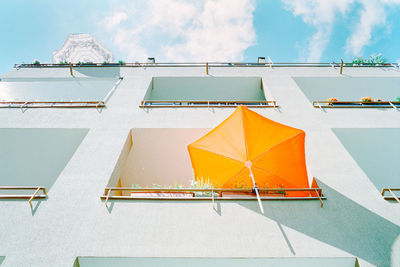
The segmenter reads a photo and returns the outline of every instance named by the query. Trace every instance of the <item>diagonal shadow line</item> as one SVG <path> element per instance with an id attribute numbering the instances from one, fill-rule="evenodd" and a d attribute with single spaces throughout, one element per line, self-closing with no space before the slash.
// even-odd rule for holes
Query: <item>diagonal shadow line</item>
<path id="1" fill-rule="evenodd" d="M 363 259 L 374 265 L 381 266 L 390 266 L 391 260 L 391 252 L 393 244 L 400 234 L 400 227 L 384 218 L 353 201 L 320 181 L 318 183 L 327 197 L 324 207 L 320 208 L 318 203 L 311 201 L 289 201 L 263 202 L 265 212 L 264 216 L 299 232 Z M 258 213 L 258 204 L 255 202 L 247 202 L 241 201 L 239 204 Z"/>
<path id="2" fill-rule="evenodd" d="M 277 224 L 282 234 L 283 235 L 286 242 L 293 255 L 297 255 L 296 254 L 286 234 L 284 230 L 283 229 L 281 224 L 277 222 Z"/>
<path id="3" fill-rule="evenodd" d="M 43 200 L 42 199 L 38 199 L 38 200 L 33 202 L 33 203 L 36 202 L 36 204 L 32 205 L 31 210 L 32 216 L 34 216 L 37 211 L 38 208 Z"/>

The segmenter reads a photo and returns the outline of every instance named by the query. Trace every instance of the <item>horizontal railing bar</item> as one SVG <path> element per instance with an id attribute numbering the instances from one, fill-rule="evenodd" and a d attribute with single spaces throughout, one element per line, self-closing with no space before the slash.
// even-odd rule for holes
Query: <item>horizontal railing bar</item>
<path id="1" fill-rule="evenodd" d="M 252 192 L 252 188 L 246 189 L 240 189 L 232 188 L 234 189 L 220 188 L 201 189 L 193 188 L 140 188 L 118 187 L 106 187 L 105 190 L 111 190 L 116 191 L 114 190 L 131 191 L 172 191 L 176 192 L 185 191 L 196 191 L 200 192 L 209 191 L 232 192 Z M 261 188 L 257 189 L 261 192 L 262 191 L 313 191 L 317 190 L 321 191 L 323 189 L 319 188 L 272 188 L 264 189 Z"/>
<path id="2" fill-rule="evenodd" d="M 104 104 L 104 101 L 0 101 L 0 104 L 97 104 L 99 103 Z"/>
<path id="3" fill-rule="evenodd" d="M 327 101 L 313 101 L 312 104 L 314 108 L 395 108 L 400 107 L 400 101 L 375 101 L 371 102 L 353 101 L 337 101 L 333 102 Z"/>
<path id="4" fill-rule="evenodd" d="M 383 188 L 381 193 L 385 200 L 396 200 L 400 205 L 400 196 L 398 196 L 392 191 L 400 191 L 400 188 Z M 385 196 L 386 191 L 387 192 L 389 192 L 391 196 Z"/>
<path id="5" fill-rule="evenodd" d="M 188 62 L 184 63 L 170 62 L 163 63 L 106 63 L 108 64 L 100 63 L 87 63 L 79 64 L 75 63 L 70 65 L 73 67 L 197 67 L 197 66 L 201 67 L 207 64 L 211 67 L 333 67 L 339 67 L 340 63 L 333 62 L 331 63 L 324 63 L 292 62 L 294 63 L 286 62 L 263 63 L 249 62 Z M 13 68 L 34 68 L 47 67 L 68 68 L 71 66 L 68 64 L 27 64 L 23 63 L 21 64 L 15 64 Z M 348 62 L 350 63 L 344 63 L 344 67 L 398 67 L 398 63 L 370 64 L 357 64 Z"/>
<path id="6" fill-rule="evenodd" d="M 71 105 L 65 106 L 67 105 L 59 106 L 61 105 L 53 106 L 38 106 L 34 105 L 36 106 L 31 106 L 23 107 L 24 108 L 101 108 L 106 106 L 104 105 L 84 105 L 86 106 L 80 105 Z M 0 108 L 21 108 L 21 107 L 15 106 L 0 106 Z"/>
<path id="7" fill-rule="evenodd" d="M 40 186 L 0 186 L 0 190 L 34 190 L 38 189 L 42 190 L 44 189 L 45 191 L 46 187 Z"/>
<path id="8" fill-rule="evenodd" d="M 383 197 L 384 193 L 385 195 L 385 192 L 389 192 L 389 190 L 394 191 L 400 191 L 400 188 L 383 188 L 381 193 Z"/>
<path id="9" fill-rule="evenodd" d="M 28 199 L 32 198 L 32 195 L 0 195 L 0 199 Z M 34 198 L 45 198 L 48 196 L 46 195 L 35 195 Z"/>
<path id="10" fill-rule="evenodd" d="M 141 197 L 121 196 L 109 196 L 108 200 L 197 200 L 208 200 L 212 199 L 212 196 L 207 197 L 201 196 L 203 197 Z M 315 197 L 268 197 L 260 196 L 261 201 L 262 200 L 320 200 L 318 199 L 326 200 L 326 197 L 319 197 L 321 198 Z M 251 197 L 234 197 L 224 196 L 222 197 L 213 197 L 217 200 L 257 200 L 257 196 Z M 101 196 L 101 199 L 106 199 L 106 196 Z"/>
<path id="11" fill-rule="evenodd" d="M 248 100 L 236 100 L 238 101 L 230 100 L 209 100 L 211 101 L 205 100 L 145 100 L 141 102 L 144 103 L 209 103 L 213 104 L 214 103 L 274 103 L 277 101 L 273 101 L 255 100 L 254 101 Z"/>
<path id="12" fill-rule="evenodd" d="M 143 100 L 141 103 L 140 108 L 168 108 L 172 107 L 181 108 L 191 108 L 195 107 L 208 108 L 215 108 L 236 107 L 239 105 L 246 105 L 250 107 L 257 108 L 274 108 L 279 107 L 275 101 L 271 101 L 265 100 L 257 101 L 245 100 L 241 101 L 223 100 L 210 100 L 212 101 L 204 100 Z"/>
<path id="13" fill-rule="evenodd" d="M 32 194 L 28 195 L 24 194 L 25 195 L 7 194 L 0 194 L 0 199 L 28 199 L 28 203 L 32 209 L 32 201 L 35 199 L 42 199 L 47 198 L 47 191 L 45 187 L 41 186 L 0 186 L 0 191 L 3 190 L 35 190 Z M 41 190 L 42 191 L 43 195 L 38 195 L 38 194 Z"/>
<path id="14" fill-rule="evenodd" d="M 351 105 L 336 105 L 338 106 L 332 105 L 328 105 L 324 106 L 321 106 L 321 108 L 389 108 L 393 108 L 393 107 L 389 105 L 390 106 L 386 106 L 380 105 L 382 106 L 375 105 L 377 106 L 372 105 L 368 106 L 369 105 L 357 105 L 359 106 Z M 320 108 L 319 106 L 314 106 L 314 108 Z"/>
<path id="15" fill-rule="evenodd" d="M 141 105 L 138 107 L 143 108 L 234 108 L 237 106 L 231 105 L 187 105 L 145 105 Z M 248 107 L 253 108 L 276 108 L 280 106 L 264 105 L 248 105 Z"/>
<path id="16" fill-rule="evenodd" d="M 336 101 L 332 102 L 328 101 L 313 101 L 313 105 L 315 103 L 319 103 L 324 104 L 328 103 L 332 105 L 341 104 L 389 104 L 391 103 L 396 104 L 400 104 L 400 101 L 374 101 L 370 102 L 354 101 Z"/>

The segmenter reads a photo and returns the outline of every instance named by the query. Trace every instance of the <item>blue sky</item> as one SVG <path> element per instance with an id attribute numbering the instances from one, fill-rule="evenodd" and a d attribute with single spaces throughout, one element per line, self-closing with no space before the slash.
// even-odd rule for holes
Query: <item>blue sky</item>
<path id="1" fill-rule="evenodd" d="M 51 1 L 12 0 L 0 2 L 0 73 L 4 73 L 12 67 L 14 63 L 31 62 L 36 59 L 42 62 L 51 62 L 53 50 L 60 49 L 69 33 L 91 33 L 113 52 L 115 61 L 122 60 L 128 62 L 141 61 L 151 56 L 160 62 L 189 61 L 256 61 L 258 56 L 268 56 L 275 62 L 326 62 L 339 61 L 342 57 L 346 62 L 357 56 L 367 57 L 372 54 L 381 53 L 389 62 L 398 62 L 400 58 L 400 0 L 324 0 L 282 0 L 278 1 L 246 0 L 121 0 L 91 1 L 87 0 Z"/>

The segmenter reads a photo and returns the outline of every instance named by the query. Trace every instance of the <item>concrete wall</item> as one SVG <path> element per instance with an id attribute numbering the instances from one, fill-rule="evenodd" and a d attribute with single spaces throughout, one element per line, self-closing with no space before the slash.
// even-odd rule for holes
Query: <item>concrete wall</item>
<path id="1" fill-rule="evenodd" d="M 109 181 L 121 169 L 116 167 L 131 129 L 144 128 L 213 128 L 231 113 L 233 109 L 204 109 L 198 108 L 176 109 L 142 109 L 138 107 L 153 76 L 205 76 L 205 68 L 187 67 L 157 68 L 126 68 L 117 69 L 124 79 L 101 112 L 94 109 L 29 109 L 23 113 L 18 109 L 0 109 L 0 123 L 2 128 L 90 128 L 88 133 L 52 187 L 47 200 L 37 202 L 31 211 L 26 201 L 0 201 L 0 255 L 6 256 L 2 266 L 72 266 L 77 256 L 124 257 L 358 257 L 361 266 L 400 266 L 400 210 L 398 205 L 383 200 L 373 183 L 333 132 L 331 128 L 400 128 L 400 112 L 394 110 L 356 109 L 335 109 L 323 111 L 314 108 L 291 77 L 339 77 L 339 70 L 332 67 L 322 68 L 284 68 L 242 67 L 210 68 L 210 75 L 217 76 L 262 77 L 265 85 L 280 105 L 280 109 L 254 109 L 259 113 L 273 120 L 302 129 L 306 132 L 306 155 L 309 175 L 316 177 L 327 198 L 323 208 L 316 201 L 263 201 L 265 214 L 261 214 L 255 201 L 217 202 L 213 211 L 211 202 L 137 201 L 132 202 L 118 201 L 110 203 L 110 209 L 106 208 L 100 197 Z M 345 68 L 344 74 L 354 77 L 400 77 L 396 69 L 365 68 Z M 6 76 L 43 77 L 68 77 L 69 69 L 34 69 L 11 70 Z M 102 72 L 111 69 L 103 69 L 75 72 L 76 77 L 92 76 L 102 76 Z"/>
<path id="2" fill-rule="evenodd" d="M 134 128 L 132 131 L 133 144 L 131 148 L 120 177 L 122 187 L 129 187 L 136 183 L 142 187 L 152 187 L 153 183 L 163 186 L 172 186 L 176 184 L 183 185 L 188 188 L 193 178 L 193 171 L 187 147 L 187 145 L 195 141 L 207 133 L 211 129 L 174 128 L 144 128 L 140 129 Z"/>
<path id="3" fill-rule="evenodd" d="M 311 102 L 314 101 L 324 101 L 331 97 L 335 97 L 340 101 L 359 101 L 362 97 L 369 96 L 376 100 L 380 98 L 385 101 L 396 101 L 396 98 L 400 97 L 400 77 L 357 77 L 345 75 L 341 77 L 295 77 L 293 78 L 298 85 Z"/>
<path id="4" fill-rule="evenodd" d="M 265 100 L 265 96 L 261 85 L 262 81 L 260 77 L 215 77 L 209 76 L 207 77 L 155 77 L 153 78 L 146 94 L 145 100 L 223 100 L 232 101 L 236 100 L 249 101 L 253 100 L 258 101 Z"/>

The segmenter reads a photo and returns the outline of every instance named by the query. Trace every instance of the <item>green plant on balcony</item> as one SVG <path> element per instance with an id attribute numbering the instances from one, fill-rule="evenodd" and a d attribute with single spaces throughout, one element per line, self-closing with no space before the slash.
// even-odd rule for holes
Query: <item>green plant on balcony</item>
<path id="1" fill-rule="evenodd" d="M 35 60 L 33 63 L 33 65 L 40 65 L 41 64 L 39 60 Z"/>
<path id="2" fill-rule="evenodd" d="M 120 61 L 119 59 L 118 64 L 123 65 L 125 64 L 125 62 L 121 60 Z"/>
<path id="3" fill-rule="evenodd" d="M 131 187 L 133 189 L 141 189 L 142 187 L 138 184 L 132 184 Z"/>
<path id="4" fill-rule="evenodd" d="M 397 97 L 395 100 L 395 101 L 399 101 L 400 103 L 400 97 Z"/>
<path id="5" fill-rule="evenodd" d="M 386 63 L 386 59 L 380 53 L 378 54 L 369 56 L 367 59 L 363 59 L 362 57 L 359 57 L 355 58 L 352 62 L 352 64 L 359 65 L 378 65 L 382 65 Z"/>
<path id="6" fill-rule="evenodd" d="M 332 103 L 337 102 L 338 102 L 338 99 L 334 97 L 331 97 L 326 100 L 328 103 L 328 105 L 332 105 Z"/>
<path id="7" fill-rule="evenodd" d="M 366 97 L 363 97 L 359 100 L 364 103 L 368 103 L 373 102 L 373 101 L 372 97 L 368 96 L 364 96 Z"/>
<path id="8" fill-rule="evenodd" d="M 192 179 L 190 187 L 194 189 L 213 189 L 214 187 L 214 186 L 210 181 L 209 179 L 205 179 L 202 177 L 199 179 Z M 211 196 L 213 192 L 207 191 L 204 192 L 196 192 L 196 196 L 200 197 L 205 196 Z"/>

